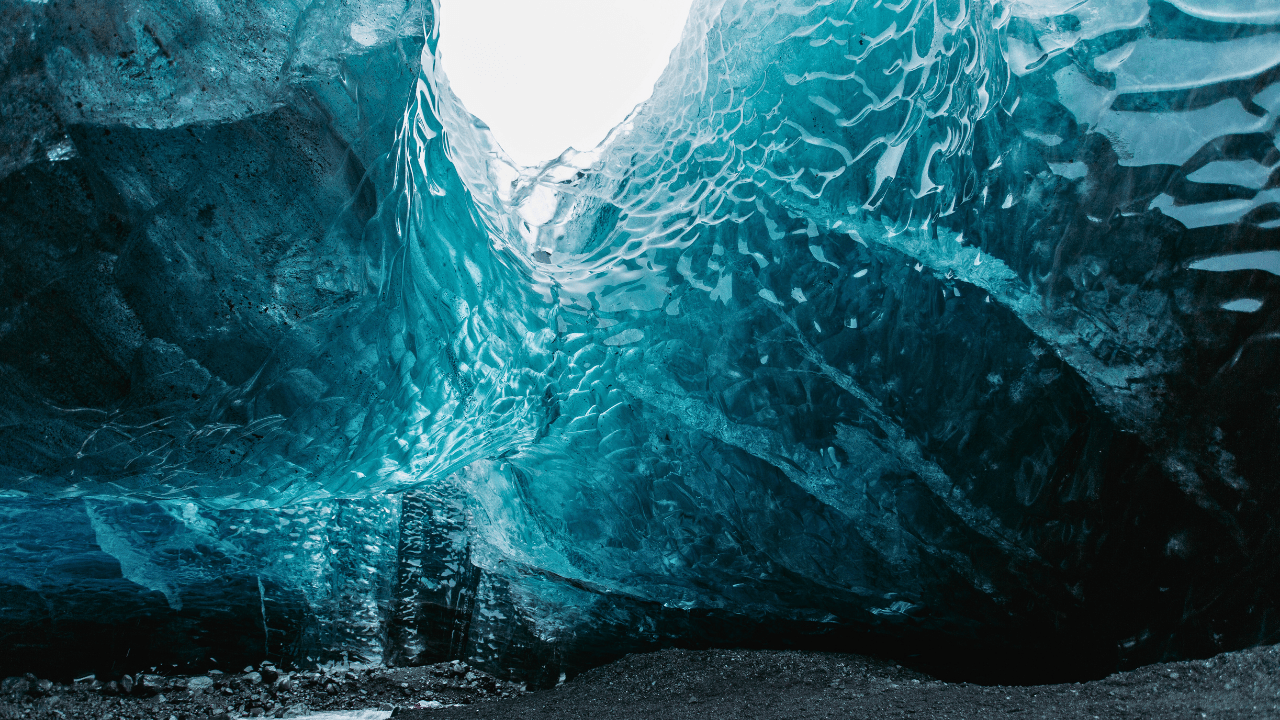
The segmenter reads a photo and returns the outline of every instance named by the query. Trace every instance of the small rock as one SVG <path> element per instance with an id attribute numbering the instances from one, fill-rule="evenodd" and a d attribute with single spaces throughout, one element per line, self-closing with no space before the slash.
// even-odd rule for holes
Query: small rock
<path id="1" fill-rule="evenodd" d="M 264 679 L 261 673 L 250 670 L 243 675 L 243 679 L 253 684 L 260 684 Z"/>
<path id="2" fill-rule="evenodd" d="M 0 692 L 7 694 L 22 694 L 27 692 L 31 689 L 31 684 L 29 680 L 23 677 L 10 677 L 0 682 Z"/>
<path id="3" fill-rule="evenodd" d="M 269 683 L 274 683 L 280 676 L 278 672 L 272 667 L 264 665 L 259 674 L 262 682 Z"/>
<path id="4" fill-rule="evenodd" d="M 158 676 L 139 674 L 135 679 L 134 694 L 143 697 L 152 697 L 159 693 L 163 679 Z"/>
<path id="5" fill-rule="evenodd" d="M 132 692 L 134 685 L 134 681 L 132 677 L 126 674 L 119 680 L 119 685 L 122 691 L 126 694 Z"/>
<path id="6" fill-rule="evenodd" d="M 197 676 L 189 679 L 187 683 L 188 689 L 198 692 L 212 687 L 214 683 L 212 678 L 205 676 Z"/>

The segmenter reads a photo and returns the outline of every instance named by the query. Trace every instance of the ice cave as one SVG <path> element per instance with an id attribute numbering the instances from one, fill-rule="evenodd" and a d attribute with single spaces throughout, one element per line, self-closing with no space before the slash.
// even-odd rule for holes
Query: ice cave
<path id="1" fill-rule="evenodd" d="M 515 162 L 451 88 L 441 53 L 440 0 L 0 0 L 0 674 L 62 678 L 161 667 L 196 672 L 261 663 L 301 668 L 338 660 L 397 667 L 454 660 L 541 688 L 631 652 L 675 647 L 853 649 L 973 682 L 1072 682 L 1130 668 L 1280 642 L 1280 34 L 1280 3 L 1228 0 L 696 0 L 652 94 L 593 148 L 573 148 L 534 166 Z"/>

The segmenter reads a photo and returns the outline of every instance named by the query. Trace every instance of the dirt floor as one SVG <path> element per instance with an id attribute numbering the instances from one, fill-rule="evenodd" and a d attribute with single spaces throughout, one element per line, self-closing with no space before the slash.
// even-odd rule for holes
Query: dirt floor
<path id="1" fill-rule="evenodd" d="M 301 717 L 321 711 L 368 709 L 393 710 L 395 720 L 503 720 L 521 718 L 616 720 L 677 720 L 699 718 L 735 718 L 768 720 L 986 718 L 1121 719 L 1280 718 L 1280 645 L 1224 654 L 1208 660 L 1158 664 L 1088 683 L 1041 686 L 993 687 L 943 682 L 883 660 L 850 655 L 805 652 L 725 650 L 695 651 L 671 650 L 627 657 L 582 675 L 554 689 L 532 693 L 456 662 L 416 668 L 328 668 L 318 672 L 284 673 L 267 666 L 241 673 L 169 678 L 146 675 L 105 683 L 91 678 L 66 687 L 33 678 L 10 678 L 0 683 L 0 720 L 206 720 L 248 717 Z"/>

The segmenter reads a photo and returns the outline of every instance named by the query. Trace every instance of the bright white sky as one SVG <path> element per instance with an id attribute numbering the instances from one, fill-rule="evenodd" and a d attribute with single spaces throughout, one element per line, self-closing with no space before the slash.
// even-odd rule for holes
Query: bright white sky
<path id="1" fill-rule="evenodd" d="M 638 104 L 648 98 L 681 34 L 692 0 L 441 0 L 440 57 L 451 86 L 468 110 L 489 125 L 502 148 L 520 165 L 533 165 L 557 156 L 568 147 L 591 150 Z"/>

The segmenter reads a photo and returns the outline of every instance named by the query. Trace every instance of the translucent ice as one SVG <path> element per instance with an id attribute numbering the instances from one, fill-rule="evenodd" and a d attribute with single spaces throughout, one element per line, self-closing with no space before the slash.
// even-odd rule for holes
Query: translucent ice
<path id="1" fill-rule="evenodd" d="M 756 2 L 699 1 L 655 93 L 599 146 L 536 168 L 517 167 L 452 93 L 434 55 L 435 34 L 414 38 L 413 9 L 378 5 L 239 13 L 263 40 L 248 49 L 213 32 L 174 51 L 141 9 L 124 45 L 87 49 L 62 36 L 51 5 L 23 10 L 52 38 L 20 49 L 52 68 L 31 82 L 60 108 L 47 150 L 23 154 L 0 187 L 4 257 L 0 479 L 16 510 L 51 496 L 128 497 L 272 517 L 300 504 L 410 490 L 398 516 L 347 549 L 349 562 L 398 555 L 391 602 L 355 574 L 340 626 L 390 628 L 351 636 L 366 656 L 411 659 L 450 653 L 502 668 L 534 647 L 599 655 L 716 629 L 718 641 L 771 627 L 935 640 L 1006 655 L 1062 647 L 1102 664 L 1198 653 L 1271 639 L 1278 453 L 1276 225 L 1277 29 L 1264 11 L 1203 8 L 1204 3 Z M 105 524 L 94 536 L 127 578 L 174 603 L 199 576 L 142 552 Z M 282 584 L 311 582 L 302 567 L 276 570 Z M 285 529 L 264 527 L 263 541 L 284 552 Z M 158 69 L 135 79 L 121 68 L 144 59 Z"/>

